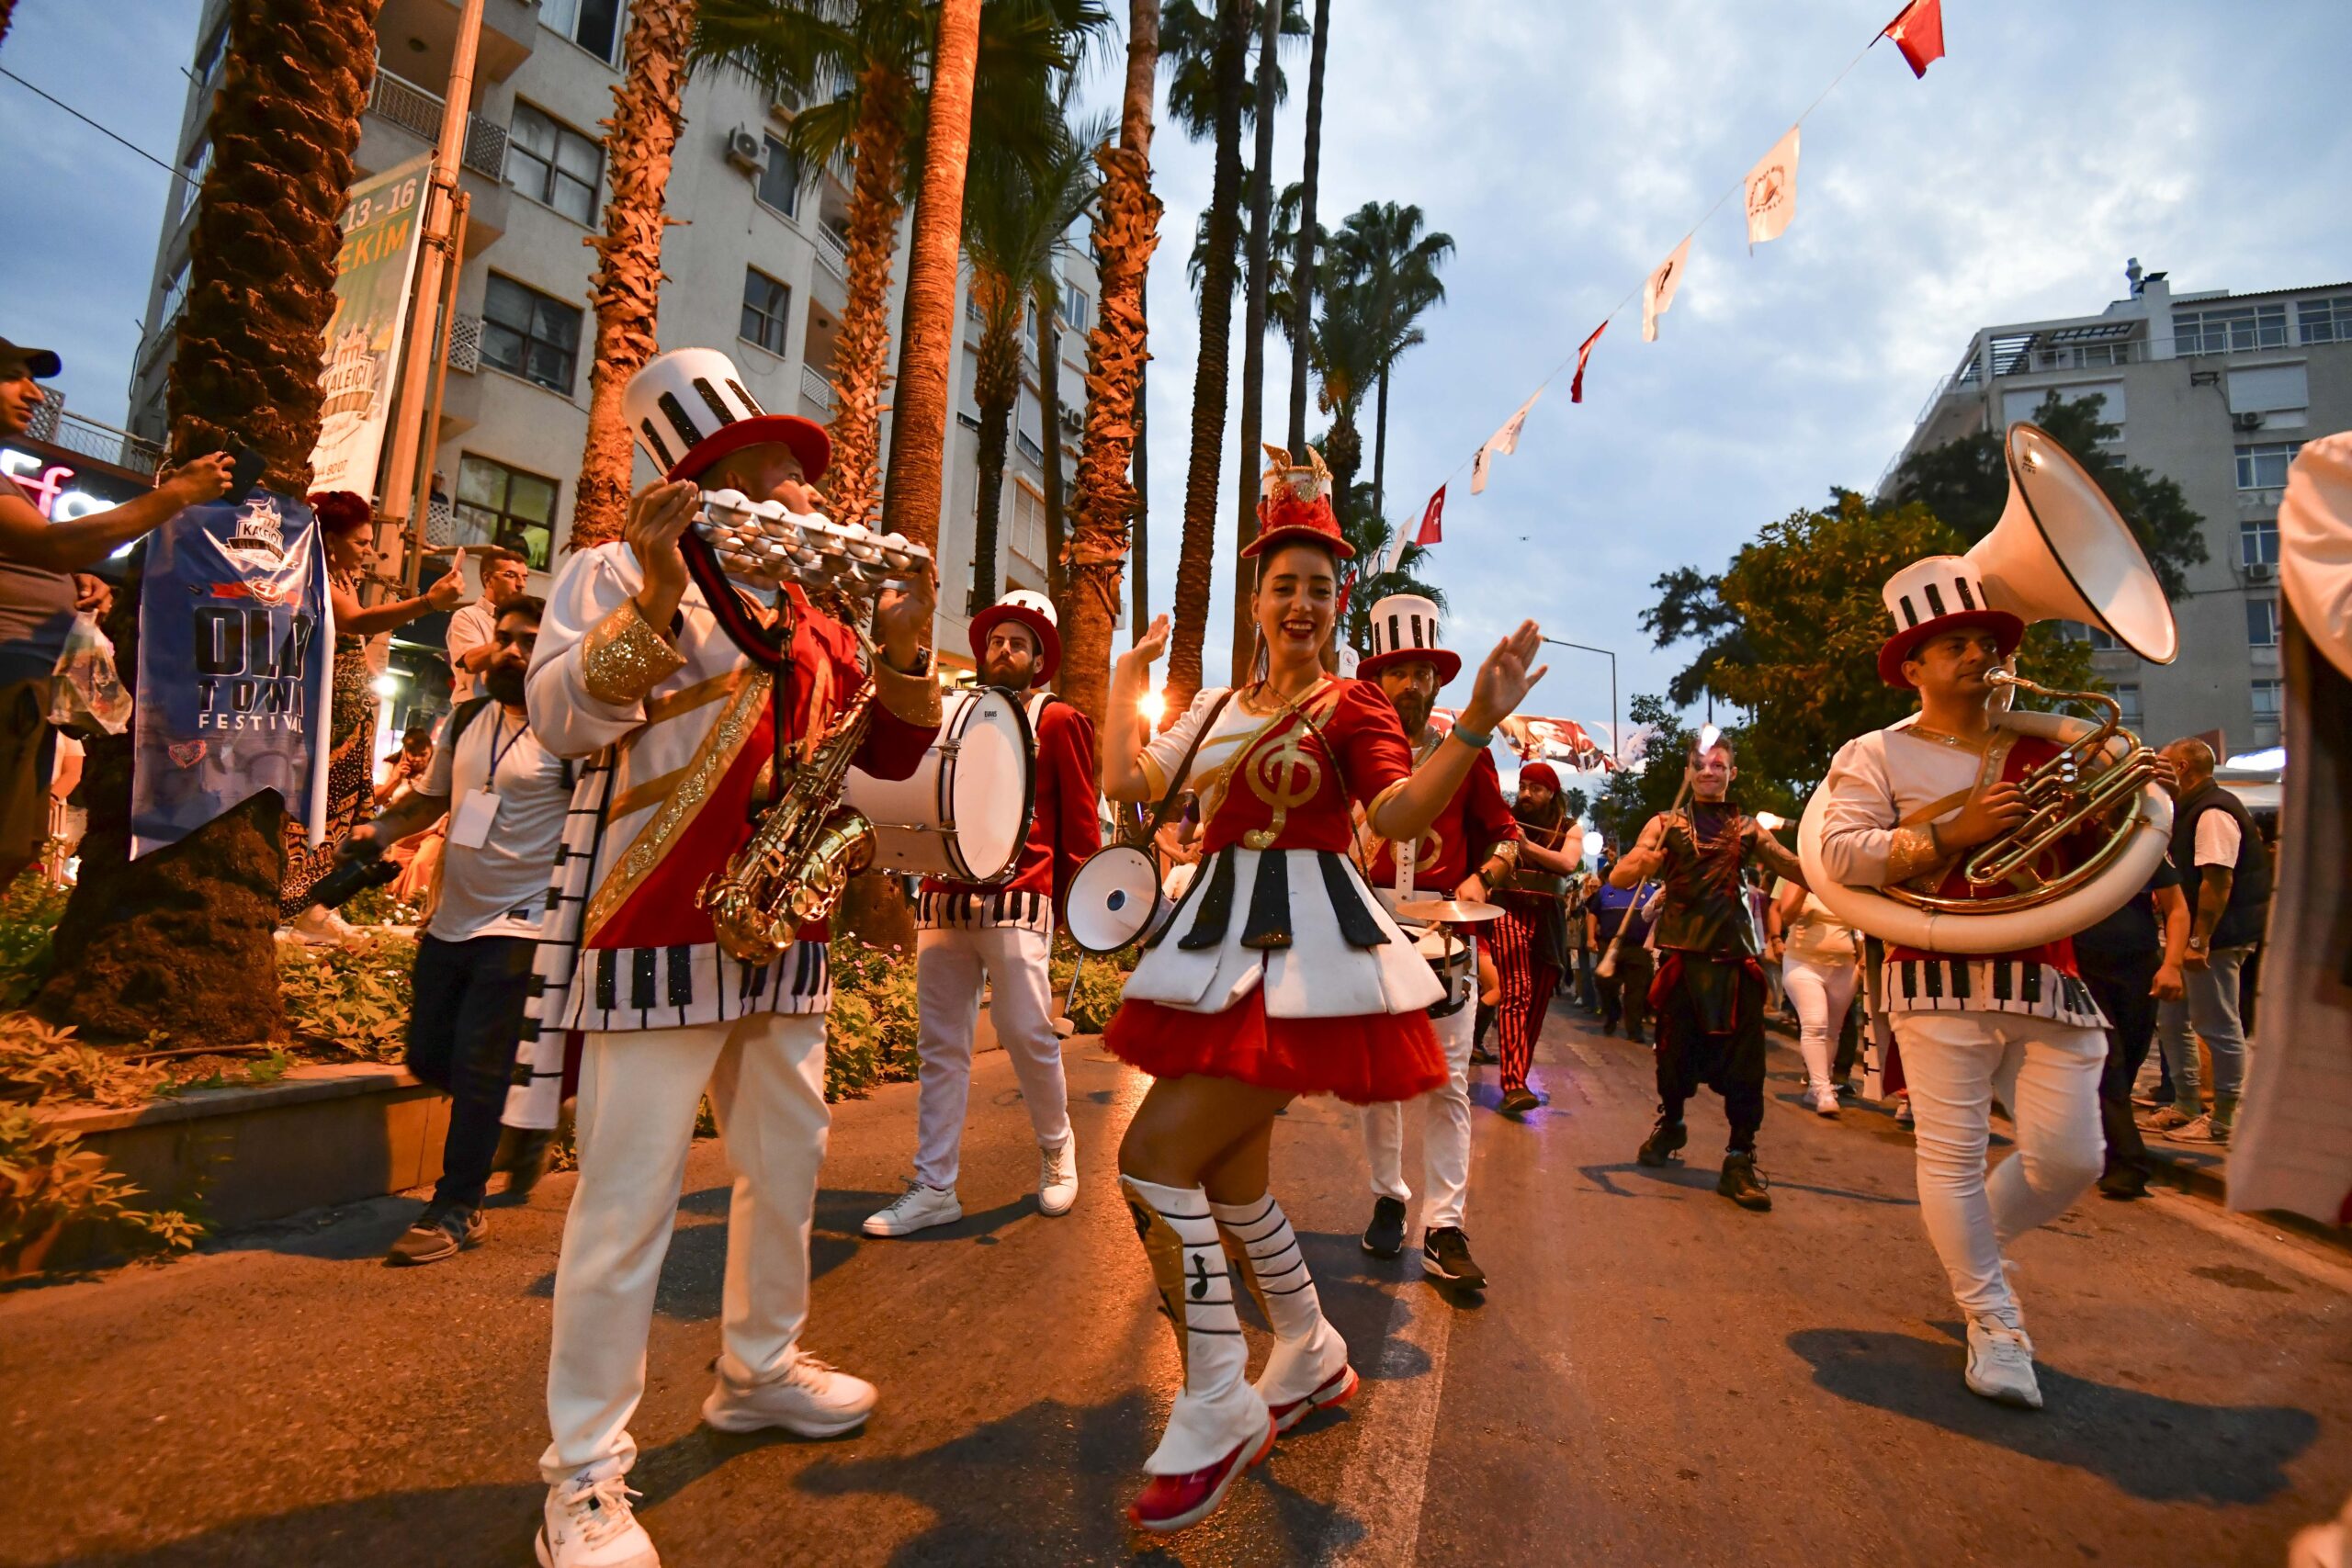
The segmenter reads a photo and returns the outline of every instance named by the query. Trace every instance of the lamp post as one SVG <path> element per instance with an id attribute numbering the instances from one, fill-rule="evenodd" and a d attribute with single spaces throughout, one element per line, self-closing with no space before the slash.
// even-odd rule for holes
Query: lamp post
<path id="1" fill-rule="evenodd" d="M 1616 656 L 1612 650 L 1550 637 L 1543 637 L 1540 640 L 1544 643 L 1601 655 L 1609 660 L 1611 667 L 1611 759 L 1622 766 L 1622 743 L 1617 705 L 1618 701 Z"/>

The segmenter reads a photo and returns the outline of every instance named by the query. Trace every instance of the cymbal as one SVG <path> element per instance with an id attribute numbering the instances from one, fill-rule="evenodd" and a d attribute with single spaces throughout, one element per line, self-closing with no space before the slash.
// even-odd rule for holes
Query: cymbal
<path id="1" fill-rule="evenodd" d="M 1499 919 L 1505 912 L 1500 907 L 1488 903 L 1454 899 L 1421 899 L 1396 903 L 1393 912 L 1398 919 L 1426 924 L 1445 923 L 1477 923 Z"/>

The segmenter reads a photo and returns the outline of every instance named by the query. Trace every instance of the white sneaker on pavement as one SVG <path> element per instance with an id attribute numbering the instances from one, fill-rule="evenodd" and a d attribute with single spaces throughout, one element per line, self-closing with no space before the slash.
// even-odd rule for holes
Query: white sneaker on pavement
<path id="1" fill-rule="evenodd" d="M 889 1205 L 867 1218 L 863 1224 L 864 1234 L 877 1237 L 894 1237 L 961 1220 L 963 1212 L 954 1189 L 931 1188 L 918 1181 L 910 1181 L 906 1191 Z"/>
<path id="2" fill-rule="evenodd" d="M 823 1438 L 842 1435 L 865 1422 L 879 1398 L 875 1386 L 797 1349 L 782 1376 L 747 1388 L 737 1386 L 722 1373 L 701 1407 L 704 1422 L 720 1431 L 738 1434 L 777 1427 L 804 1438 Z"/>
<path id="3" fill-rule="evenodd" d="M 1041 1146 L 1041 1165 L 1038 1200 L 1040 1213 L 1049 1217 L 1066 1215 L 1075 1203 L 1079 1190 L 1074 1130 L 1058 1146 Z"/>
<path id="4" fill-rule="evenodd" d="M 634 1517 L 630 1499 L 636 1495 L 620 1473 L 592 1479 L 584 1474 L 549 1488 L 535 1548 L 540 1568 L 658 1568 L 659 1557 L 648 1534 Z"/>
<path id="5" fill-rule="evenodd" d="M 1968 1357 L 1964 1382 L 1972 1392 L 1995 1402 L 2036 1410 L 2042 1408 L 2042 1398 L 2035 1374 L 2032 1344 L 2024 1330 L 1990 1314 L 1971 1314 L 1968 1323 Z"/>
<path id="6" fill-rule="evenodd" d="M 1807 1092 L 1807 1103 L 1811 1109 L 1823 1117 L 1835 1118 L 1840 1114 L 1840 1104 L 1835 1089 L 1826 1083 Z"/>

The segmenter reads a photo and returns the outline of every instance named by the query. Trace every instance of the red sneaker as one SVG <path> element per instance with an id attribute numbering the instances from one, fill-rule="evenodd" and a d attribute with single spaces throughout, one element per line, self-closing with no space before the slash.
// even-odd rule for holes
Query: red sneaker
<path id="1" fill-rule="evenodd" d="M 1222 1461 L 1201 1471 L 1180 1475 L 1153 1475 L 1126 1514 L 1131 1526 L 1156 1533 L 1172 1533 L 1203 1520 L 1219 1506 L 1232 1483 L 1247 1469 L 1265 1460 L 1275 1443 L 1276 1427 L 1271 1419 L 1264 1438 L 1244 1442 Z"/>
<path id="2" fill-rule="evenodd" d="M 1359 1388 L 1359 1379 L 1351 1365 L 1343 1365 L 1342 1369 L 1304 1398 L 1269 1406 L 1277 1433 L 1287 1432 L 1315 1410 L 1344 1404 Z"/>

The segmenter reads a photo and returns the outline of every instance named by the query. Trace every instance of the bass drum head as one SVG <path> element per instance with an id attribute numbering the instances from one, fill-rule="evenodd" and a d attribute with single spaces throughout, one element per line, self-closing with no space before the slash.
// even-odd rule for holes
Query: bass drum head
<path id="1" fill-rule="evenodd" d="M 1026 840 L 1034 803 L 1034 769 L 1031 728 L 1018 700 L 992 686 L 970 692 L 955 737 L 957 746 L 952 770 L 941 784 L 955 829 L 950 852 L 963 863 L 957 874 L 967 881 L 989 882 L 1011 873 Z"/>
<path id="2" fill-rule="evenodd" d="M 1075 944 L 1091 954 L 1109 953 L 1127 945 L 1148 930 L 1162 902 L 1158 870 L 1151 856 L 1131 845 L 1114 845 L 1096 852 L 1082 864 L 1071 881 L 1065 913 L 1065 924 Z"/>

